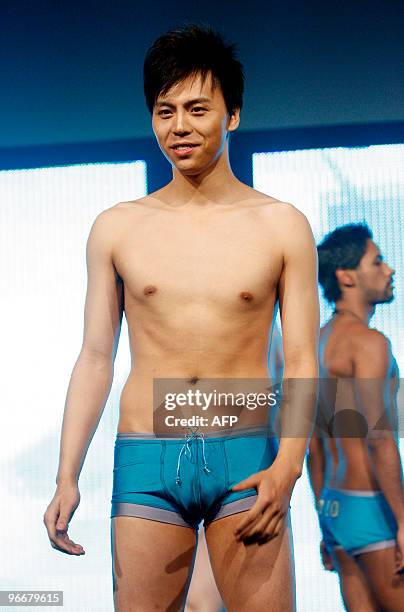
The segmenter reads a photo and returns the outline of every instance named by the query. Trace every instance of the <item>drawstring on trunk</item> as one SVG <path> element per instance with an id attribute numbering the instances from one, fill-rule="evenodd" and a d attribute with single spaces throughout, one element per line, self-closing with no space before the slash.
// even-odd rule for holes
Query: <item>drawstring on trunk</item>
<path id="1" fill-rule="evenodd" d="M 189 444 L 193 439 L 201 438 L 202 442 L 203 468 L 206 473 L 211 473 L 206 461 L 205 452 L 205 445 L 204 434 L 200 432 L 193 432 L 190 434 L 186 435 L 186 440 L 181 449 L 179 453 L 177 464 L 177 473 L 175 481 L 177 485 L 181 485 L 180 470 L 181 458 L 184 452 L 189 459 L 191 458 L 191 450 Z"/>

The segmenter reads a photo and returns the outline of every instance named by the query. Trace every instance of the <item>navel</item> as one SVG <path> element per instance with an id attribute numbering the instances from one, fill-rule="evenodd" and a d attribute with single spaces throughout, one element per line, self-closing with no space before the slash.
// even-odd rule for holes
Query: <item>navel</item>
<path id="1" fill-rule="evenodd" d="M 143 293 L 146 295 L 151 295 L 155 293 L 156 293 L 157 289 L 155 286 L 150 285 L 145 287 Z"/>
<path id="2" fill-rule="evenodd" d="M 199 380 L 199 378 L 195 376 L 190 379 L 189 380 L 188 382 L 192 384 L 196 384 Z"/>
<path id="3" fill-rule="evenodd" d="M 244 300 L 245 301 L 250 302 L 252 299 L 253 301 L 253 296 L 250 292 L 246 291 L 244 291 L 240 293 L 240 298 Z"/>

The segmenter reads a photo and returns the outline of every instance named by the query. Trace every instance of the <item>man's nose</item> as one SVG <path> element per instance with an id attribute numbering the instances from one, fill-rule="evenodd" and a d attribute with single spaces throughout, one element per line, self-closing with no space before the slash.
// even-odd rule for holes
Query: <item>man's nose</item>
<path id="1" fill-rule="evenodd" d="M 173 130 L 175 134 L 180 135 L 191 132 L 190 131 L 190 130 L 184 114 L 179 112 L 176 116 L 174 122 Z"/>

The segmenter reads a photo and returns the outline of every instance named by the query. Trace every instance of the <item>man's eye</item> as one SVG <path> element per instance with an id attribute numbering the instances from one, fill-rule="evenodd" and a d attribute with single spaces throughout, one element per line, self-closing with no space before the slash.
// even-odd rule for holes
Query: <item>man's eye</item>
<path id="1" fill-rule="evenodd" d="M 158 112 L 158 115 L 164 115 L 171 114 L 171 111 L 168 109 L 163 109 Z"/>
<path id="2" fill-rule="evenodd" d="M 196 112 L 204 112 L 206 109 L 202 107 L 193 107 L 193 109 L 192 110 Z"/>

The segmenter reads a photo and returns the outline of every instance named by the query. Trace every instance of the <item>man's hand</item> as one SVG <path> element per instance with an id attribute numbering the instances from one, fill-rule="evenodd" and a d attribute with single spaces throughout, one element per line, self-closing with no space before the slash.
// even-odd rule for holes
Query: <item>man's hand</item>
<path id="1" fill-rule="evenodd" d="M 67 532 L 69 523 L 80 502 L 80 494 L 77 484 L 70 483 L 66 484 L 58 485 L 56 492 L 44 515 L 43 520 L 47 530 L 49 539 L 52 547 L 67 554 L 78 555 L 86 554 L 82 546 L 73 542 L 68 536 Z"/>
<path id="2" fill-rule="evenodd" d="M 243 513 L 243 518 L 234 532 L 237 541 L 254 539 L 262 544 L 277 536 L 282 528 L 284 519 L 288 510 L 291 495 L 298 476 L 290 473 L 288 469 L 277 464 L 275 460 L 271 467 L 256 473 L 232 487 L 233 492 L 252 488 L 256 488 L 258 495 L 257 500 L 250 510 Z"/>
<path id="3" fill-rule="evenodd" d="M 323 539 L 320 543 L 320 554 L 323 565 L 325 570 L 330 571 L 335 571 L 335 569 L 332 558 L 325 545 Z"/>
<path id="4" fill-rule="evenodd" d="M 404 574 L 404 523 L 399 524 L 396 539 L 397 540 L 396 547 L 396 555 L 395 574 Z"/>

